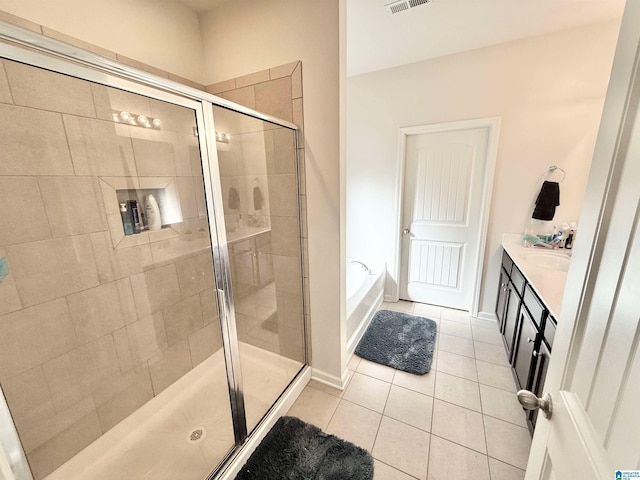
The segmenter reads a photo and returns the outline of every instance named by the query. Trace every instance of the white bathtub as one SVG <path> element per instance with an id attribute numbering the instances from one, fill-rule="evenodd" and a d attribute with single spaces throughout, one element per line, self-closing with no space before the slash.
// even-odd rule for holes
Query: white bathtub
<path id="1" fill-rule="evenodd" d="M 347 304 L 346 310 L 347 316 L 347 355 L 350 357 L 369 324 L 375 312 L 382 302 L 383 297 L 385 268 L 384 263 L 363 261 L 352 258 L 347 258 L 346 279 L 347 286 L 346 290 Z"/>

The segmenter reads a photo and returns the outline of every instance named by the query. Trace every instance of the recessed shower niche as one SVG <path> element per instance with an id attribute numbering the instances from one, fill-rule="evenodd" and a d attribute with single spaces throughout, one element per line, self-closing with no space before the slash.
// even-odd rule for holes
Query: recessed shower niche
<path id="1" fill-rule="evenodd" d="M 208 229 L 203 216 L 205 208 L 204 201 L 197 199 L 196 190 L 192 185 L 179 185 L 179 182 L 193 182 L 193 178 L 169 177 L 99 177 L 106 216 L 113 248 L 117 250 L 150 243 L 157 259 L 166 259 L 181 255 L 186 247 L 191 252 L 200 242 L 205 250 L 208 245 Z M 151 195 L 158 207 L 159 225 L 151 225 L 148 210 L 145 206 Z"/>
<path id="2" fill-rule="evenodd" d="M 173 224 L 182 223 L 182 215 L 180 209 L 179 200 L 176 195 L 167 194 L 167 188 L 156 188 L 154 189 L 138 189 L 116 190 L 117 197 L 125 236 L 139 234 L 145 231 L 155 231 L 169 227 Z"/>

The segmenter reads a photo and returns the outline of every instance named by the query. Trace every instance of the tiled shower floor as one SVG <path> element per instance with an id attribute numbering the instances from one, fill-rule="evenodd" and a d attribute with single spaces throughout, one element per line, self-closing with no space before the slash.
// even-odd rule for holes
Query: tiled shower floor
<path id="1" fill-rule="evenodd" d="M 531 441 L 523 412 L 515 397 L 516 387 L 507 362 L 502 341 L 495 322 L 471 318 L 468 313 L 427 305 L 402 301 L 398 303 L 383 304 L 381 308 L 403 311 L 432 318 L 439 323 L 432 370 L 424 376 L 415 376 L 364 360 L 354 355 L 348 366 L 352 373 L 350 381 L 344 392 L 313 381 L 306 388 L 288 413 L 358 445 L 371 452 L 375 460 L 375 480 L 469 480 L 523 480 Z"/>

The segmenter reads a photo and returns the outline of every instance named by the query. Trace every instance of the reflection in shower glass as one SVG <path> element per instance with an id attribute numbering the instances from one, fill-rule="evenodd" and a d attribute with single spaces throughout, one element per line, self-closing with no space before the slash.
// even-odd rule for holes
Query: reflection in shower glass
<path id="1" fill-rule="evenodd" d="M 304 339 L 301 259 L 295 131 L 253 118 L 246 115 L 214 106 L 214 119 L 217 132 L 217 150 L 222 188 L 236 324 L 239 342 L 245 404 L 248 430 L 253 429 L 300 369 L 304 362 Z"/>
<path id="2" fill-rule="evenodd" d="M 196 103 L 178 99 L 180 106 L 2 59 L 0 67 L 8 82 L 0 82 L 0 253 L 9 272 L 0 284 L 0 382 L 35 479 L 204 479 L 235 445 L 214 283 L 212 252 L 198 139 L 194 135 Z"/>

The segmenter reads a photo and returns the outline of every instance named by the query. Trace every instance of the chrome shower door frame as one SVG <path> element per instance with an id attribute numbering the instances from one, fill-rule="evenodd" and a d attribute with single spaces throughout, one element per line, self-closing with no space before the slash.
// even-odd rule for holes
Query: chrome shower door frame
<path id="1" fill-rule="evenodd" d="M 239 450 L 248 437 L 240 359 L 231 281 L 230 262 L 224 218 L 222 191 L 215 135 L 214 104 L 294 131 L 295 136 L 296 174 L 300 180 L 299 155 L 299 128 L 294 124 L 253 110 L 188 86 L 121 64 L 116 61 L 0 21 L 0 57 L 148 97 L 192 109 L 196 115 L 207 210 L 217 297 L 218 312 L 221 325 L 227 380 L 229 390 L 235 439 L 235 444 L 209 478 L 216 478 Z M 308 310 L 304 293 L 302 298 L 303 314 L 302 320 L 305 358 L 301 369 L 289 386 L 297 380 L 308 363 L 308 327 L 306 321 Z M 0 417 L 12 418 L 0 389 Z M 300 254 L 301 272 L 304 272 L 303 243 L 300 237 Z M 298 221 L 302 232 L 300 198 L 298 194 Z M 14 450 L 20 443 L 14 428 L 15 438 L 10 447 Z M 26 468 L 26 456 L 20 447 L 20 452 Z M 0 436 L 0 449 L 7 447 Z M 304 273 L 301 277 L 303 293 L 305 286 Z M 30 471 L 27 476 L 17 478 L 30 480 Z"/>

